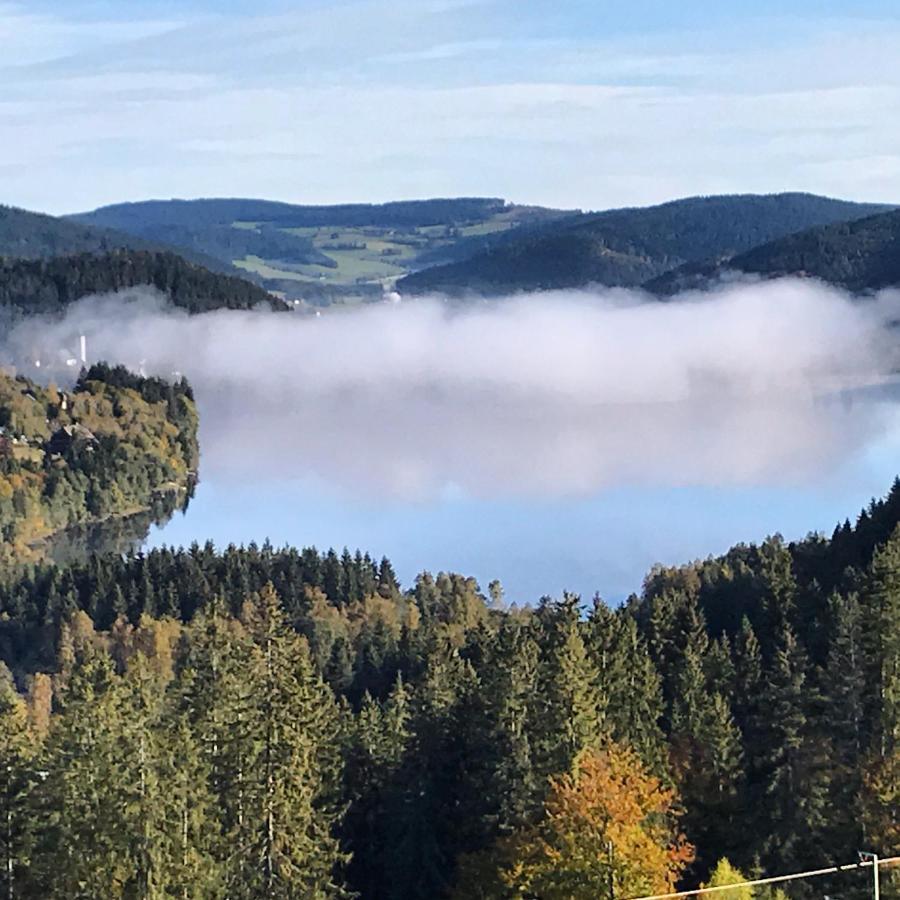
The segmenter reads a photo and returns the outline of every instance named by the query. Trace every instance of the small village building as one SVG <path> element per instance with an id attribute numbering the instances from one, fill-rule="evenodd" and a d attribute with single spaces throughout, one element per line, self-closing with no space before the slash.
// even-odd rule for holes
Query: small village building
<path id="1" fill-rule="evenodd" d="M 52 434 L 45 447 L 47 454 L 64 456 L 73 446 L 80 445 L 90 449 L 97 444 L 97 439 L 89 429 L 79 424 L 61 426 Z"/>

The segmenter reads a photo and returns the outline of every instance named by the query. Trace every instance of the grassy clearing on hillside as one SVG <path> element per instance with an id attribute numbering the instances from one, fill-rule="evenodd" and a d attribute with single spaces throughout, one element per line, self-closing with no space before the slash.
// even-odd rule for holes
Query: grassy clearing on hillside
<path id="1" fill-rule="evenodd" d="M 256 274 L 264 278 L 305 281 L 310 277 L 299 271 L 300 269 L 313 270 L 319 271 L 319 267 L 307 266 L 297 266 L 295 270 L 281 269 L 273 266 L 256 256 L 249 256 L 242 259 L 233 260 L 233 264 L 237 267 Z"/>
<path id="2" fill-rule="evenodd" d="M 342 226 L 293 227 L 279 229 L 285 233 L 311 241 L 314 247 L 336 263 L 336 267 L 313 264 L 287 264 L 274 259 L 250 255 L 233 261 L 236 266 L 264 278 L 345 288 L 360 284 L 380 283 L 386 287 L 413 269 L 420 254 L 450 246 L 462 238 L 483 236 L 508 230 L 517 224 L 515 217 L 505 211 L 486 220 L 453 225 L 441 224 L 411 228 L 391 228 L 375 226 L 346 227 Z M 233 227 L 246 230 L 257 228 L 259 223 L 247 221 L 234 221 Z"/>

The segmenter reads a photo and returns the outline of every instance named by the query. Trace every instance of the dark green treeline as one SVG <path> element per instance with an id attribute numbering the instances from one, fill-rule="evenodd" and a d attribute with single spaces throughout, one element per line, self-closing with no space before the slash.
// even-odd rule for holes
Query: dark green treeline
<path id="1" fill-rule="evenodd" d="M 0 835 L 0 862 L 10 861 L 16 897 L 308 897 L 435 898 L 452 892 L 459 861 L 540 817 L 549 776 L 568 771 L 579 751 L 611 739 L 634 748 L 647 769 L 678 789 L 684 809 L 683 827 L 698 853 L 686 880 L 695 885 L 723 855 L 747 872 L 778 871 L 853 859 L 858 847 L 896 853 L 900 801 L 900 485 L 827 540 L 815 536 L 791 546 L 775 537 L 687 567 L 651 571 L 640 594 L 614 610 L 598 600 L 586 610 L 575 596 L 520 609 L 503 605 L 497 584 L 485 599 L 472 578 L 423 575 L 402 592 L 389 562 L 357 554 L 257 547 L 216 551 L 211 546 L 92 560 L 70 568 L 35 567 L 0 587 L 0 653 L 7 663 L 0 711 L 0 794 L 9 828 Z"/>

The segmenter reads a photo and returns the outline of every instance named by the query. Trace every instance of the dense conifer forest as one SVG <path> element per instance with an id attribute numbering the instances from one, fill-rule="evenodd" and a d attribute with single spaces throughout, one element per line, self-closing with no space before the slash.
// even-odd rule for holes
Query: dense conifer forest
<path id="1" fill-rule="evenodd" d="M 261 307 L 286 310 L 284 303 L 260 287 L 241 278 L 212 272 L 171 252 L 113 250 L 98 254 L 87 253 L 36 260 L 18 259 L 0 259 L 0 306 L 25 314 L 54 313 L 83 297 L 137 287 L 154 288 L 163 293 L 173 305 L 195 313 L 221 308 L 242 309 Z"/>
<path id="2" fill-rule="evenodd" d="M 686 264 L 715 262 L 804 229 L 846 222 L 889 209 L 882 205 L 853 203 L 801 193 L 693 197 L 644 208 L 616 209 L 559 221 L 536 233 L 508 234 L 506 239 L 485 248 L 478 248 L 466 258 L 412 273 L 398 281 L 398 291 L 411 294 L 434 292 L 493 295 L 522 290 L 529 291 L 604 285 L 638 286 Z M 836 227 L 831 256 L 843 253 L 840 236 L 849 234 Z M 851 257 L 866 247 L 847 247 Z"/>
<path id="3" fill-rule="evenodd" d="M 11 565 L 41 556 L 45 538 L 75 526 L 149 509 L 157 492 L 184 493 L 197 466 L 197 413 L 190 387 L 185 381 L 170 384 L 156 378 L 141 378 L 122 369 L 99 364 L 83 371 L 71 390 L 59 390 L 54 384 L 44 387 L 21 376 L 0 375 L 0 565 Z"/>
<path id="4" fill-rule="evenodd" d="M 728 259 L 680 267 L 648 283 L 645 288 L 657 294 L 672 294 L 687 289 L 704 288 L 726 273 L 741 273 L 768 278 L 798 274 L 819 279 L 855 292 L 868 292 L 900 284 L 900 212 L 895 210 L 854 221 L 838 223 L 807 229 L 758 246 Z"/>
<path id="5" fill-rule="evenodd" d="M 900 491 L 900 484 L 832 535 L 789 544 L 776 537 L 683 567 L 650 571 L 640 592 L 618 608 L 569 596 L 522 608 L 507 604 L 496 581 L 484 593 L 470 577 L 423 574 L 403 590 L 389 562 L 354 552 L 204 546 L 93 558 L 64 568 L 38 564 L 4 577 L 1 591 L 0 770 L 6 827 L 0 830 L 3 887 L 13 897 L 156 897 L 582 898 L 631 897 L 682 886 L 854 860 L 859 848 L 896 853 L 900 839 Z M 869 881 L 791 885 L 790 896 L 865 896 Z M 899 887 L 887 869 L 882 877 L 884 897 Z M 769 900 L 783 893 L 758 889 Z"/>

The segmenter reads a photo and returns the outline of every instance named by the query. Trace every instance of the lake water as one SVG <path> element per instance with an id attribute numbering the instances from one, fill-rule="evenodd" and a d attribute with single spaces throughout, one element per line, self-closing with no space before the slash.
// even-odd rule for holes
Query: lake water
<path id="1" fill-rule="evenodd" d="M 74 303 L 61 321 L 26 320 L 6 340 L 26 361 L 36 348 L 47 358 L 87 336 L 88 354 L 152 374 L 184 373 L 194 387 L 201 415 L 200 485 L 186 513 L 151 531 L 147 545 L 262 542 L 366 551 L 389 557 L 406 585 L 422 570 L 451 570 L 475 576 L 483 586 L 498 577 L 510 601 L 529 602 L 566 590 L 618 600 L 639 587 L 653 563 L 677 564 L 779 531 L 790 540 L 855 517 L 872 496 L 883 496 L 900 468 L 899 340 L 900 292 L 855 299 L 808 280 L 726 285 L 710 294 L 657 303 L 623 291 L 560 292 L 457 306 L 433 301 L 323 311 L 322 317 L 222 311 L 190 317 L 166 307 L 163 297 L 116 295 Z"/>
<path id="2" fill-rule="evenodd" d="M 326 483 L 314 473 L 298 474 L 296 465 L 281 462 L 286 448 L 257 448 L 267 463 L 254 473 L 222 463 L 221 436 L 210 426 L 200 483 L 186 513 L 151 531 L 148 547 L 211 539 L 217 546 L 269 539 L 274 544 L 360 549 L 389 557 L 406 585 L 422 570 L 452 570 L 475 576 L 484 589 L 493 577 L 502 580 L 508 600 L 524 603 L 568 589 L 588 598 L 596 591 L 613 602 L 640 588 L 642 579 L 653 563 L 675 564 L 723 551 L 736 542 L 756 541 L 776 531 L 793 540 L 815 530 L 829 533 L 840 520 L 854 517 L 870 498 L 884 494 L 900 470 L 900 406 L 878 401 L 880 429 L 864 443 L 805 476 L 761 477 L 747 484 L 667 484 L 658 476 L 653 483 L 600 488 L 581 496 L 530 496 L 524 484 L 520 495 L 474 497 L 450 487 L 437 496 L 416 499 L 364 494 L 352 483 Z M 762 456 L 774 436 L 758 433 L 756 451 Z M 860 427 L 857 418 L 849 413 L 842 419 L 848 430 Z"/>

